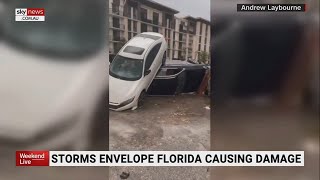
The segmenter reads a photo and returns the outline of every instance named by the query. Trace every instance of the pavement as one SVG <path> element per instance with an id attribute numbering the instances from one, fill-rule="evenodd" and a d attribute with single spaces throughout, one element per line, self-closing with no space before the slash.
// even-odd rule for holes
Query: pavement
<path id="1" fill-rule="evenodd" d="M 153 97 L 147 97 L 144 106 L 134 111 L 131 110 L 120 112 L 109 111 L 109 125 L 110 129 L 109 138 L 109 149 L 115 151 L 121 150 L 123 151 L 128 150 L 132 151 L 136 150 L 153 151 L 151 150 L 166 151 L 181 151 L 185 150 L 202 151 L 210 149 L 210 108 L 210 98 L 189 94 L 188 95 Z M 181 179 L 186 180 L 207 180 L 210 174 L 207 167 L 111 167 L 109 173 L 109 180 L 119 180 L 122 173 L 129 173 L 128 180 L 177 180 Z"/>

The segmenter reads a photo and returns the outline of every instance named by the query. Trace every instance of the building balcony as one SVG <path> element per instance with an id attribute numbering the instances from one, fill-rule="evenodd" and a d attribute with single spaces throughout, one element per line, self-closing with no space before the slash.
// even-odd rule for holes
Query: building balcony
<path id="1" fill-rule="evenodd" d="M 156 25 L 160 25 L 159 21 L 152 21 L 152 24 Z"/>
<path id="2" fill-rule="evenodd" d="M 137 27 L 136 27 L 132 29 L 132 32 L 138 32 Z"/>
<path id="3" fill-rule="evenodd" d="M 111 28 L 115 29 L 124 30 L 125 29 L 125 25 L 124 24 L 116 25 L 112 24 Z"/>
<path id="4" fill-rule="evenodd" d="M 110 41 L 115 42 L 120 42 L 125 38 L 123 37 L 118 35 L 114 36 L 115 35 L 109 35 L 109 37 Z"/>
<path id="5" fill-rule="evenodd" d="M 123 16 L 123 12 L 124 11 L 120 10 L 119 6 L 118 8 L 109 8 L 109 13 L 113 14 L 114 15 Z"/>
<path id="6" fill-rule="evenodd" d="M 129 15 L 128 17 L 129 19 L 138 20 L 138 16 L 135 14 L 132 15 L 134 16 Z"/>
<path id="7" fill-rule="evenodd" d="M 144 18 L 141 18 L 141 21 L 148 23 L 153 24 L 152 20 Z"/>

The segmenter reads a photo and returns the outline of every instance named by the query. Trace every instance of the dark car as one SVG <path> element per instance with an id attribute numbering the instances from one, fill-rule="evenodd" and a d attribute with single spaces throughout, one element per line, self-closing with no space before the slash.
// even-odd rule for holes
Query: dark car
<path id="1" fill-rule="evenodd" d="M 205 76 L 210 69 L 210 65 L 192 63 L 192 61 L 168 60 L 165 66 L 161 68 L 157 75 L 153 81 L 148 91 L 148 95 L 174 95 L 182 93 L 187 93 L 196 92 L 199 88 Z"/>

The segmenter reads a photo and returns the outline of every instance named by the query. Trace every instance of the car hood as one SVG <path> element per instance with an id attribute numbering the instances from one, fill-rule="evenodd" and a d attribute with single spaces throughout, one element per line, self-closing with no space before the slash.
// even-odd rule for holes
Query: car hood
<path id="1" fill-rule="evenodd" d="M 109 102 L 119 104 L 129 99 L 134 97 L 136 95 L 135 93 L 138 87 L 139 87 L 138 85 L 140 81 L 128 81 L 115 78 L 111 76 L 109 76 Z"/>

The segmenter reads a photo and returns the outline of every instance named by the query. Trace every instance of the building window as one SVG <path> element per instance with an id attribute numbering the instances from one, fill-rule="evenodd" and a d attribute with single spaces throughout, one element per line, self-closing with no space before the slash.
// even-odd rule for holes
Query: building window
<path id="1" fill-rule="evenodd" d="M 116 41 L 120 41 L 121 37 L 120 32 L 119 30 L 113 30 L 113 40 Z"/>
<path id="2" fill-rule="evenodd" d="M 199 44 L 198 49 L 198 51 L 201 51 L 201 44 Z"/>
<path id="3" fill-rule="evenodd" d="M 158 25 L 159 25 L 159 13 L 153 12 L 153 24 Z"/>
<path id="4" fill-rule="evenodd" d="M 129 40 L 133 37 L 131 35 L 133 34 L 130 32 L 128 32 L 128 40 Z"/>
<path id="5" fill-rule="evenodd" d="M 133 21 L 133 31 L 136 32 L 137 32 L 137 22 L 135 21 Z"/>
<path id="6" fill-rule="evenodd" d="M 142 8 L 141 7 L 140 18 L 141 20 L 145 22 L 147 22 L 147 17 L 148 11 L 146 9 Z"/>
<path id="7" fill-rule="evenodd" d="M 132 7 L 129 7 L 129 17 L 132 19 L 137 19 L 137 12 L 136 8 Z"/>
<path id="8" fill-rule="evenodd" d="M 202 35 L 202 23 L 200 21 L 200 35 Z"/>
<path id="9" fill-rule="evenodd" d="M 120 15 L 120 0 L 114 0 L 112 4 L 112 13 L 115 14 Z"/>
<path id="10" fill-rule="evenodd" d="M 153 26 L 153 32 L 159 32 L 159 31 L 158 27 Z"/>
<path id="11" fill-rule="evenodd" d="M 210 25 L 206 25 L 206 30 L 205 34 L 207 34 L 209 26 Z"/>
<path id="12" fill-rule="evenodd" d="M 138 19 L 138 15 L 137 17 L 138 13 L 137 9 L 138 5 L 139 7 L 138 2 L 129 0 L 125 0 L 125 7 L 127 4 L 128 9 L 127 7 L 127 17 L 134 19 Z"/>
<path id="13" fill-rule="evenodd" d="M 148 32 L 147 24 L 141 23 L 141 33 L 146 32 Z"/>
<path id="14" fill-rule="evenodd" d="M 183 26 L 181 22 L 179 26 L 179 31 L 182 32 L 183 32 Z"/>
<path id="15" fill-rule="evenodd" d="M 165 14 L 164 18 L 165 16 L 164 20 L 165 18 L 164 25 L 164 26 L 168 28 L 172 28 L 172 24 L 173 26 L 172 22 L 174 22 L 173 17 L 173 16 L 169 14 Z"/>
<path id="16" fill-rule="evenodd" d="M 128 20 L 128 30 L 131 31 L 132 31 L 132 23 L 131 25 L 132 21 L 130 20 Z"/>
<path id="17" fill-rule="evenodd" d="M 123 45 L 121 43 L 117 42 L 118 43 L 114 43 L 114 53 L 117 54 L 122 47 Z"/>
<path id="18" fill-rule="evenodd" d="M 113 17 L 113 27 L 118 28 L 120 28 L 120 19 L 116 17 Z"/>

